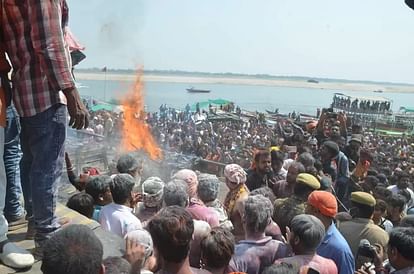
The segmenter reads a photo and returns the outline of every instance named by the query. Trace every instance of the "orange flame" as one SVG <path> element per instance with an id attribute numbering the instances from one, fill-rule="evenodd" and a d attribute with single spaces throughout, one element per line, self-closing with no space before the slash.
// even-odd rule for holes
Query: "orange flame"
<path id="1" fill-rule="evenodd" d="M 143 71 L 139 70 L 134 84 L 129 91 L 121 101 L 122 103 L 124 114 L 123 136 L 122 141 L 122 149 L 125 151 L 136 151 L 141 149 L 147 152 L 153 160 L 161 158 L 161 150 L 158 146 L 151 133 L 150 128 L 145 121 L 144 103 L 143 94 L 143 81 L 142 79 Z"/>

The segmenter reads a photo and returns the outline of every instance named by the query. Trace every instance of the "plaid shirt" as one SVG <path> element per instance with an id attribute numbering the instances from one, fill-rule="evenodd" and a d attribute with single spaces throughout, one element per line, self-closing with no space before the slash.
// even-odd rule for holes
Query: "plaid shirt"
<path id="1" fill-rule="evenodd" d="M 23 1 L 11 0 L 0 0 L 2 4 L 2 20 L 0 24 L 3 29 L 4 46 L 13 66 L 12 80 L 13 84 L 13 101 L 21 117 L 30 117 L 42 112 L 54 105 L 59 103 L 66 104 L 66 99 L 62 90 L 75 86 L 71 71 L 69 52 L 64 40 L 64 28 L 67 22 L 67 6 L 65 0 L 27 0 Z"/>

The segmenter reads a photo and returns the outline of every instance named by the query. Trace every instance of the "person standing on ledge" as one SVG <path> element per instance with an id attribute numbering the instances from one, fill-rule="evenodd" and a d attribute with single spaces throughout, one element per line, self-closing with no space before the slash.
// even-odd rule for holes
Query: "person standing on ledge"
<path id="1" fill-rule="evenodd" d="M 17 269 L 30 267 L 34 262 L 33 256 L 27 251 L 8 241 L 7 237 L 8 227 L 7 221 L 4 215 L 4 211 L 6 204 L 6 200 L 7 180 L 3 157 L 4 149 L 5 132 L 6 122 L 6 114 L 7 96 L 10 92 L 10 85 L 8 77 L 8 73 L 10 69 L 10 66 L 7 60 L 0 40 L 0 261 L 4 264 Z"/>
<path id="2" fill-rule="evenodd" d="M 59 227 L 55 213 L 57 184 L 61 176 L 64 156 L 64 146 L 66 135 L 67 111 L 70 116 L 69 125 L 77 129 L 88 128 L 88 113 L 81 100 L 71 73 L 71 67 L 68 47 L 64 41 L 65 28 L 68 21 L 68 8 L 65 0 L 49 0 L 7 1 L 0 0 L 2 18 L 1 25 L 5 50 L 9 56 L 13 69 L 12 79 L 14 104 L 21 118 L 21 146 L 23 154 L 21 162 L 21 181 L 25 202 L 25 206 L 29 219 L 28 232 L 35 230 L 34 236 L 37 255 L 41 254 L 44 243 Z"/>

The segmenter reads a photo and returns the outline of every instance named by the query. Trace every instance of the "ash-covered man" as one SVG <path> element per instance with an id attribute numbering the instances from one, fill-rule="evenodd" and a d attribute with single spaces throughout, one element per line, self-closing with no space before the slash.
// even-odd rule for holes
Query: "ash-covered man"
<path id="1" fill-rule="evenodd" d="M 250 191 L 252 191 L 258 188 L 265 186 L 272 188 L 276 181 L 272 170 L 271 161 L 271 155 L 269 151 L 265 150 L 260 150 L 255 153 L 254 159 L 254 167 L 248 171 L 246 185 Z"/>
<path id="2" fill-rule="evenodd" d="M 64 30 L 68 21 L 68 8 L 65 0 L 43 0 L 31 1 L 9 1 L 1 7 L 2 20 L 0 23 L 2 27 L 5 49 L 11 61 L 13 68 L 12 80 L 13 86 L 13 100 L 21 120 L 21 146 L 23 154 L 21 162 L 21 179 L 27 214 L 32 217 L 29 221 L 29 230 L 35 228 L 35 243 L 40 255 L 44 243 L 59 226 L 55 215 L 56 199 L 56 187 L 61 175 L 64 156 L 64 144 L 66 136 L 67 111 L 71 117 L 69 125 L 77 129 L 88 128 L 88 113 L 81 100 L 71 73 L 71 67 L 68 48 L 64 41 Z"/>

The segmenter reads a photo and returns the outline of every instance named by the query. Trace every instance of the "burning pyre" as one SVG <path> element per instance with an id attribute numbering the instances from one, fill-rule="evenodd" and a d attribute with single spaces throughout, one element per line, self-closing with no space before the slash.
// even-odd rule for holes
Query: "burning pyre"
<path id="1" fill-rule="evenodd" d="M 159 159 L 162 157 L 161 151 L 151 133 L 149 125 L 145 122 L 146 115 L 144 109 L 143 86 L 143 71 L 139 69 L 134 84 L 126 95 L 122 98 L 121 102 L 123 107 L 124 117 L 122 144 L 122 149 L 128 152 L 140 150 L 143 150 L 149 154 L 150 158 L 154 160 Z"/>

